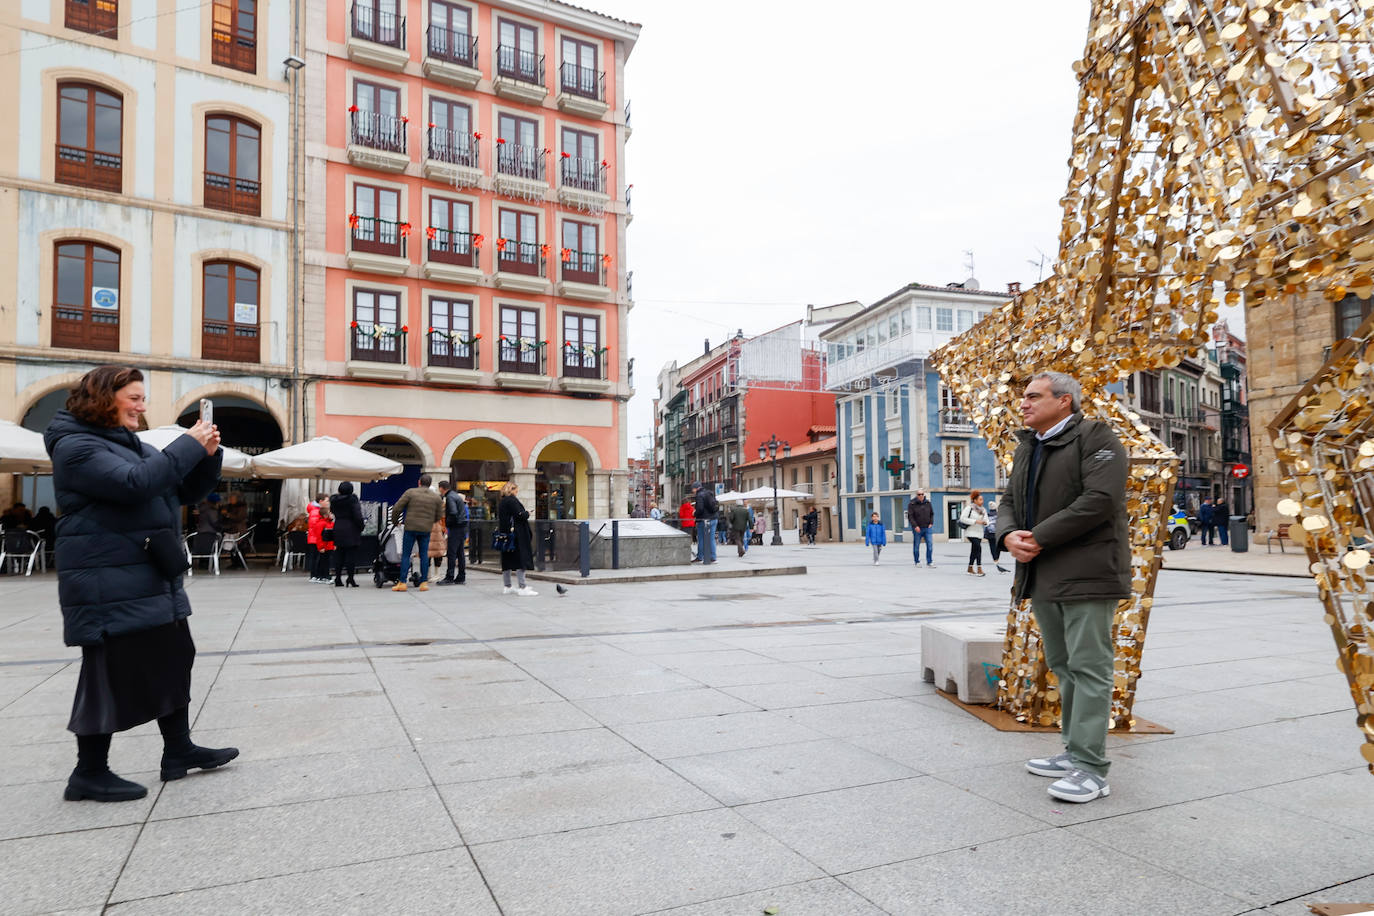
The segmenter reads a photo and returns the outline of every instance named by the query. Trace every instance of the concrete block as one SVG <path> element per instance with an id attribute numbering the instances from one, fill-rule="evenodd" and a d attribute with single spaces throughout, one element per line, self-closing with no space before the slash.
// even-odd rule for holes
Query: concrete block
<path id="1" fill-rule="evenodd" d="M 956 693 L 961 702 L 975 704 L 991 703 L 996 697 L 996 690 L 988 683 L 983 663 L 1000 664 L 1005 631 L 1005 624 L 988 622 L 943 622 L 923 625 L 922 630 L 922 662 L 925 680 L 950 693 Z"/>

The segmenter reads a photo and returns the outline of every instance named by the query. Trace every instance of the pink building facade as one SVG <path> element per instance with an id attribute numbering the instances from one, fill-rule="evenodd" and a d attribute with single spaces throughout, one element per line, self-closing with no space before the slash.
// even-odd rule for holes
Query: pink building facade
<path id="1" fill-rule="evenodd" d="M 626 413 L 631 390 L 625 346 L 629 299 L 625 266 L 626 184 L 621 164 L 629 128 L 621 76 L 640 27 L 556 1 L 308 0 L 306 22 L 304 346 L 309 430 L 395 457 L 408 471 L 369 494 L 384 500 L 427 470 L 491 506 L 501 482 L 516 479 L 525 503 L 541 518 L 586 518 L 620 514 L 627 502 Z"/>

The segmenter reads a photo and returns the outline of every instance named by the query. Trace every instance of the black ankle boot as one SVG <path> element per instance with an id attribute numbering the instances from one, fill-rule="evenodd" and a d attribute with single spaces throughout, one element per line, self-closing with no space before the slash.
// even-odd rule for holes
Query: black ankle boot
<path id="1" fill-rule="evenodd" d="M 340 577 L 336 577 L 333 583 L 335 587 L 344 587 L 345 583 Z"/>
<path id="2" fill-rule="evenodd" d="M 70 801 L 91 800 L 99 802 L 115 802 L 141 799 L 147 795 L 147 788 L 137 783 L 122 779 L 107 768 L 99 772 L 85 772 L 79 766 L 71 774 L 64 792 L 64 799 Z"/>
<path id="3" fill-rule="evenodd" d="M 356 581 L 351 577 L 346 582 L 347 587 L 356 588 L 360 587 Z"/>
<path id="4" fill-rule="evenodd" d="M 206 748 L 191 744 L 190 749 L 174 753 L 164 751 L 161 762 L 161 780 L 165 782 L 180 779 L 186 776 L 191 769 L 209 770 L 226 764 L 239 756 L 239 750 L 233 747 L 223 748 Z"/>

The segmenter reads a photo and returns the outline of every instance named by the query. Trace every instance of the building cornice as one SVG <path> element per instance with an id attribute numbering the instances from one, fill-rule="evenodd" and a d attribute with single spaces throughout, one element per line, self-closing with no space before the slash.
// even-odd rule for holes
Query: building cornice
<path id="1" fill-rule="evenodd" d="M 0 175 L 0 186 L 20 190 L 125 207 L 132 207 L 264 229 L 289 232 L 291 227 L 288 222 L 233 213 L 226 211 L 170 202 L 124 194 L 119 194 L 73 185 L 39 181 Z"/>
<path id="2" fill-rule="evenodd" d="M 626 58 L 638 38 L 642 27 L 638 24 L 616 19 L 605 14 L 553 0 L 493 0 L 491 6 L 512 11 L 627 43 Z"/>

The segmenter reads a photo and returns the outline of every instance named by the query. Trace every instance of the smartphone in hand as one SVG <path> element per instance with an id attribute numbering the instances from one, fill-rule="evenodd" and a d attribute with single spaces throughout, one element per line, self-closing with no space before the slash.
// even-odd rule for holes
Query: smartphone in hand
<path id="1" fill-rule="evenodd" d="M 200 421 L 208 425 L 213 425 L 213 402 L 209 399 L 200 399 L 200 412 L 199 417 Z"/>

